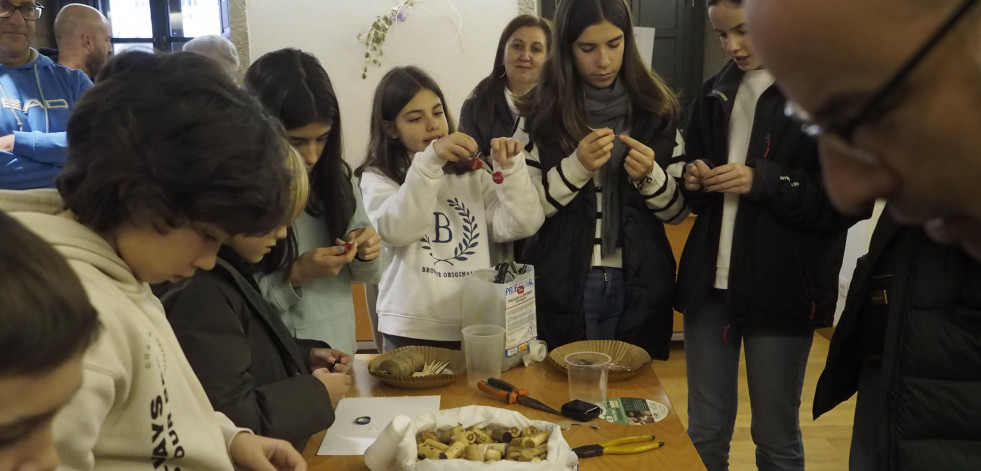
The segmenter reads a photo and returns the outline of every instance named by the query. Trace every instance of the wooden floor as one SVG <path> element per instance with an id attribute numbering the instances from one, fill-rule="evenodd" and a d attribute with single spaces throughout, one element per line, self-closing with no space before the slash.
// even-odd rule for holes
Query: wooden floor
<path id="1" fill-rule="evenodd" d="M 816 333 L 809 357 L 802 396 L 800 419 L 805 450 L 806 467 L 807 471 L 842 471 L 848 468 L 847 461 L 855 403 L 854 397 L 815 421 L 810 416 L 815 387 L 827 356 L 829 340 Z M 745 372 L 745 359 L 740 360 L 739 396 L 740 400 L 730 455 L 730 467 L 731 471 L 755 470 L 755 448 L 750 433 L 750 407 Z M 680 342 L 675 342 L 670 358 L 667 362 L 656 361 L 654 365 L 655 371 L 667 394 L 683 423 L 687 426 L 687 396 L 685 356 L 683 346 Z"/>

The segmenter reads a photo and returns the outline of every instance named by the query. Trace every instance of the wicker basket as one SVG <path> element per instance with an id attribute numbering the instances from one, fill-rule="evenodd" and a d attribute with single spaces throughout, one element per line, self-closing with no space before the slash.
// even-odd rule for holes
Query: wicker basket
<path id="1" fill-rule="evenodd" d="M 462 377 L 466 377 L 466 362 L 463 352 L 455 350 L 424 346 L 407 346 L 381 354 L 370 361 L 368 368 L 371 375 L 385 383 L 394 387 L 405 389 L 429 389 L 442 387 L 452 383 Z M 411 376 L 396 376 L 386 371 L 378 370 L 379 365 L 389 357 L 396 355 L 406 350 L 411 350 L 420 354 L 425 362 L 448 362 L 447 370 L 452 371 L 452 374 L 442 374 L 415 377 Z"/>
<path id="2" fill-rule="evenodd" d="M 618 381 L 630 378 L 641 372 L 644 366 L 651 362 L 651 357 L 644 349 L 625 342 L 612 340 L 588 340 L 573 342 L 559 347 L 551 351 L 548 357 L 550 364 L 564 373 L 567 372 L 565 358 L 569 353 L 584 352 L 600 352 L 609 355 L 612 361 L 607 381 Z"/>

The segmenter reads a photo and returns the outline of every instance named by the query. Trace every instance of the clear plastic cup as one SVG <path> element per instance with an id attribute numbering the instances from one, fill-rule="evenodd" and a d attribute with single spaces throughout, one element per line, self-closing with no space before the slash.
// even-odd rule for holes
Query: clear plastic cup
<path id="1" fill-rule="evenodd" d="M 505 329 L 501 326 L 480 324 L 468 326 L 462 329 L 464 350 L 467 366 L 467 384 L 472 388 L 476 388 L 479 380 L 486 380 L 491 377 L 500 377 L 504 354 Z"/>
<path id="2" fill-rule="evenodd" d="M 611 359 L 609 355 L 598 352 L 577 352 L 566 355 L 565 360 L 567 366 L 570 397 L 571 401 L 576 399 L 602 406 L 605 402 L 607 393 L 608 372 Z"/>

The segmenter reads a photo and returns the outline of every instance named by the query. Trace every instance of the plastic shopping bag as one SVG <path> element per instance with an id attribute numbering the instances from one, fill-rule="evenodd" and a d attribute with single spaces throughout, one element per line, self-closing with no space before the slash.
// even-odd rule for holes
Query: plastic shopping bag
<path id="1" fill-rule="evenodd" d="M 520 363 L 522 357 L 527 353 L 531 344 L 537 337 L 537 326 L 535 304 L 534 266 L 511 263 L 476 271 L 465 279 L 465 299 L 462 308 L 462 326 L 485 324 L 497 325 L 505 328 L 505 347 L 502 371 L 506 371 Z"/>

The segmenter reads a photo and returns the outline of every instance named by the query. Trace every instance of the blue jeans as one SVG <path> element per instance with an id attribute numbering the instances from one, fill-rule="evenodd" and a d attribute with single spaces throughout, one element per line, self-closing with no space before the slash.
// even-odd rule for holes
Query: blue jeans
<path id="1" fill-rule="evenodd" d="M 615 340 L 616 330 L 619 319 L 625 308 L 625 287 L 623 273 L 620 268 L 594 267 L 590 271 L 587 277 L 584 292 L 584 309 L 586 333 L 586 338 L 590 340 Z"/>
<path id="2" fill-rule="evenodd" d="M 853 471 L 871 471 L 876 469 L 877 442 L 878 434 L 884 427 L 880 422 L 879 406 L 881 398 L 882 361 L 863 360 L 861 364 L 858 382 L 858 391 L 853 424 L 852 438 L 849 459 L 849 469 Z"/>
<path id="3" fill-rule="evenodd" d="M 804 453 L 799 423 L 800 399 L 807 359 L 813 338 L 813 331 L 793 332 L 745 328 L 730 325 L 724 290 L 713 290 L 707 300 L 698 310 L 690 312 L 684 317 L 684 330 L 688 388 L 689 435 L 708 471 L 727 470 L 730 446 L 738 405 L 738 373 L 741 344 L 745 344 L 747 379 L 752 413 L 751 434 L 756 447 L 756 463 L 759 470 L 804 470 Z"/>

